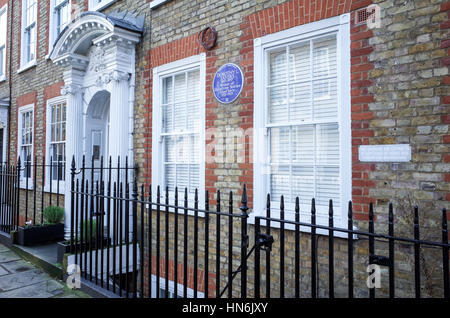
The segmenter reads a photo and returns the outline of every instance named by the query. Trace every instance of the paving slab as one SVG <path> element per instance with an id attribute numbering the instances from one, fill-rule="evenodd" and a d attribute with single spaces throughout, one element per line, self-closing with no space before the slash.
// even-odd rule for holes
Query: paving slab
<path id="1" fill-rule="evenodd" d="M 19 256 L 13 252 L 9 250 L 8 251 L 2 252 L 0 252 L 0 264 L 2 263 L 9 262 L 22 259 Z"/>
<path id="2" fill-rule="evenodd" d="M 0 277 L 6 275 L 10 274 L 10 272 L 5 269 L 5 268 L 0 265 Z"/>
<path id="3" fill-rule="evenodd" d="M 62 288 L 56 290 L 55 287 L 50 281 L 44 281 L 39 283 L 21 288 L 2 293 L 0 293 L 0 298 L 48 298 L 53 297 L 62 292 Z"/>
<path id="4" fill-rule="evenodd" d="M 8 275 L 0 277 L 0 292 L 10 291 L 11 290 L 28 286 L 33 285 L 40 282 L 46 281 L 50 279 L 50 277 L 42 271 L 38 269 L 33 269 L 25 272 Z"/>
<path id="5" fill-rule="evenodd" d="M 84 298 L 89 296 L 80 291 L 74 291 L 66 287 L 65 283 L 54 279 L 42 270 L 37 268 L 32 264 L 22 259 L 15 253 L 6 247 L 0 244 L 0 298 Z"/>
<path id="6" fill-rule="evenodd" d="M 1 266 L 11 273 L 19 273 L 30 270 L 34 268 L 31 264 L 23 260 L 16 260 L 18 261 L 14 261 L 1 264 Z"/>

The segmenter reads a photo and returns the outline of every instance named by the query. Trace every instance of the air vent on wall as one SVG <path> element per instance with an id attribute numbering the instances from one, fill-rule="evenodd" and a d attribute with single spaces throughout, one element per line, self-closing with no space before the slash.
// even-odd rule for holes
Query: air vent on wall
<path id="1" fill-rule="evenodd" d="M 373 6 L 373 8 L 364 8 L 356 11 L 355 18 L 355 24 L 357 25 L 366 23 L 370 18 L 375 19 L 375 14 L 376 10 Z"/>

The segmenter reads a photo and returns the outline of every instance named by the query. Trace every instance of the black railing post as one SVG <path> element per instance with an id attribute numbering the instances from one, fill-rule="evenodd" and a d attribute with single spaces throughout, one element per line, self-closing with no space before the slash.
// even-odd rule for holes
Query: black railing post
<path id="1" fill-rule="evenodd" d="M 374 234 L 374 218 L 373 203 L 370 203 L 369 208 L 369 232 L 370 234 Z M 375 251 L 375 245 L 374 236 L 370 235 L 369 238 L 369 264 L 372 264 L 372 258 L 374 257 Z M 369 297 L 371 298 L 375 298 L 375 287 L 371 287 L 369 291 Z M 370 274 L 371 275 L 373 274 L 373 270 Z"/>
<path id="2" fill-rule="evenodd" d="M 300 298 L 300 263 L 299 265 L 300 259 L 300 227 L 298 224 L 300 221 L 300 204 L 299 197 L 296 197 L 295 204 L 295 223 L 296 221 L 295 228 L 295 262 L 294 260 L 295 266 L 295 298 Z"/>
<path id="3" fill-rule="evenodd" d="M 254 289 L 255 295 L 254 295 L 256 299 L 260 298 L 260 246 L 258 243 L 259 236 L 260 232 L 260 218 L 256 217 L 255 220 L 255 257 L 254 284 Z"/>
<path id="4" fill-rule="evenodd" d="M 33 172 L 34 177 L 33 188 L 33 215 L 32 224 L 35 225 L 36 217 L 36 203 L 37 185 L 37 157 L 36 155 L 34 159 Z"/>
<path id="5" fill-rule="evenodd" d="M 329 298 L 334 298 L 334 230 L 333 232 L 334 225 L 333 206 L 333 202 L 331 199 L 329 202 L 329 229 L 330 227 L 329 234 Z"/>
<path id="6" fill-rule="evenodd" d="M 74 201 L 75 181 L 75 174 L 76 170 L 75 165 L 75 156 L 72 157 L 71 172 L 71 219 L 70 246 L 70 250 L 72 254 L 74 250 L 74 231 L 75 227 L 74 223 L 75 215 L 76 211 L 74 211 Z"/>
<path id="7" fill-rule="evenodd" d="M 198 189 L 195 189 L 194 200 L 194 254 L 194 259 L 193 264 L 194 268 L 193 279 L 194 280 L 193 285 L 194 294 L 193 298 L 197 298 L 198 296 L 198 217 L 198 212 L 199 204 L 198 206 L 199 201 L 198 196 Z"/>
<path id="8" fill-rule="evenodd" d="M 16 214 L 15 221 L 15 228 L 17 232 L 19 226 L 20 208 L 19 209 L 20 201 L 20 180 L 21 164 L 21 160 L 19 156 L 17 164 L 17 181 L 16 185 L 17 191 L 17 196 L 16 207 L 15 216 Z M 11 210 L 14 211 L 14 209 Z"/>
<path id="9" fill-rule="evenodd" d="M 390 235 L 389 244 L 389 290 L 390 298 L 394 298 L 395 296 L 395 271 L 394 273 L 395 268 L 394 239 L 393 240 L 394 234 L 394 223 L 393 206 L 391 202 L 389 205 L 389 217 L 388 221 L 389 225 L 389 237 Z"/>
<path id="10" fill-rule="evenodd" d="M 233 272 L 232 268 L 233 262 L 233 215 L 232 217 L 233 209 L 233 193 L 231 190 L 229 193 L 229 198 L 228 207 L 229 211 L 228 224 L 228 275 L 228 298 L 232 298 L 232 286 Z"/>
<path id="11" fill-rule="evenodd" d="M 248 244 L 247 225 L 248 213 L 247 213 L 249 209 L 247 205 L 248 201 L 247 200 L 247 190 L 246 185 L 244 185 L 242 197 L 240 210 L 241 210 L 241 260 L 242 267 L 241 278 L 241 298 L 246 298 L 247 294 L 247 252 Z"/>
<path id="12" fill-rule="evenodd" d="M 133 191 L 132 198 L 133 196 L 132 211 L 132 218 L 133 222 L 132 227 L 133 252 L 133 298 L 137 298 L 137 209 L 138 193 L 138 189 L 136 176 L 134 176 L 133 187 Z"/>
<path id="13" fill-rule="evenodd" d="M 208 298 L 209 296 L 209 242 L 209 191 L 207 190 L 205 194 L 205 231 L 204 235 L 205 233 L 204 241 L 205 239 L 204 263 L 205 261 L 204 268 L 204 292 L 205 290 L 204 298 Z"/>
<path id="14" fill-rule="evenodd" d="M 415 294 L 416 298 L 420 298 L 421 292 L 420 271 L 421 271 L 420 266 L 420 244 L 418 241 L 420 240 L 419 225 L 419 213 L 418 208 L 416 205 L 414 208 L 414 240 L 416 241 L 414 244 L 415 269 Z"/>
<path id="15" fill-rule="evenodd" d="M 285 217 L 285 212 L 284 197 L 282 194 L 280 204 L 280 259 L 280 282 L 279 286 L 280 290 L 280 298 L 284 298 L 285 296 L 285 285 L 284 287 L 285 281 L 285 221 L 284 223 Z"/>
<path id="16" fill-rule="evenodd" d="M 317 279 L 316 277 L 317 273 L 316 268 L 317 250 L 316 245 L 316 213 L 315 200 L 313 197 L 312 201 L 311 210 L 311 298 L 315 298 L 317 297 L 316 290 L 316 283 Z"/>
<path id="17" fill-rule="evenodd" d="M 24 167 L 26 176 L 25 183 L 25 222 L 27 222 L 28 214 L 28 194 L 29 184 L 30 160 L 31 162 L 30 157 L 29 155 L 26 159 L 26 160 L 24 163 Z M 20 191 L 21 190 L 18 190 L 18 194 Z"/>
<path id="18" fill-rule="evenodd" d="M 265 297 L 270 299 L 271 291 L 271 259 L 270 250 L 266 250 L 266 261 L 265 259 L 266 266 L 266 278 L 265 276 L 266 282 L 266 293 Z M 270 222 L 271 214 L 271 199 L 270 194 L 267 194 L 266 203 L 266 235 L 270 237 L 271 231 L 271 226 Z"/>
<path id="19" fill-rule="evenodd" d="M 220 294 L 220 222 L 221 224 L 220 218 L 220 214 L 217 214 L 216 217 L 216 298 L 219 298 Z M 221 203 L 220 190 L 218 190 L 217 193 L 217 199 L 216 208 L 217 212 L 221 213 Z"/>
<path id="20" fill-rule="evenodd" d="M 449 252 L 448 241 L 447 214 L 447 210 L 444 208 L 442 212 L 442 243 L 447 245 L 443 248 L 443 264 L 444 286 L 444 297 L 448 299 L 450 298 L 450 292 L 449 271 Z"/>
<path id="21" fill-rule="evenodd" d="M 353 298 L 354 296 L 354 285 L 353 264 L 353 218 L 352 203 L 350 200 L 348 207 L 348 230 L 350 231 L 348 234 L 348 294 L 349 298 Z"/>
<path id="22" fill-rule="evenodd" d="M 169 189 L 167 185 L 165 188 L 165 219 L 164 223 L 165 227 L 164 234 L 165 241 L 164 245 L 165 251 L 165 264 L 164 269 L 165 267 L 165 298 L 169 298 L 169 256 L 170 258 L 169 251 L 169 239 L 170 241 L 169 233 L 170 229 L 169 222 Z"/>
<path id="23" fill-rule="evenodd" d="M 178 221 L 178 216 L 179 218 L 178 209 L 178 203 L 179 205 L 178 196 L 178 187 L 175 187 L 175 206 L 174 213 L 175 211 L 174 220 L 174 272 L 174 298 L 178 298 L 178 226 L 179 228 Z"/>

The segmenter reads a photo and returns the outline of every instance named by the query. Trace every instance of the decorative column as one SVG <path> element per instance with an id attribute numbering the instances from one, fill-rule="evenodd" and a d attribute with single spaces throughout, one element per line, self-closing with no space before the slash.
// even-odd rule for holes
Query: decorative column
<path id="1" fill-rule="evenodd" d="M 62 88 L 61 93 L 67 96 L 66 115 L 66 158 L 65 181 L 65 239 L 70 239 L 71 223 L 71 178 L 72 158 L 75 158 L 75 163 L 77 168 L 81 167 L 82 153 L 82 133 L 83 125 L 82 121 L 83 105 L 83 89 L 81 83 L 82 77 L 77 79 L 77 78 L 72 77 L 66 80 L 66 85 Z M 75 75 L 73 71 L 70 71 L 71 75 Z"/>
<path id="2" fill-rule="evenodd" d="M 125 72 L 117 71 L 113 71 L 111 74 L 111 81 L 112 87 L 111 91 L 110 112 L 110 121 L 109 154 L 112 158 L 113 165 L 117 165 L 117 160 L 120 155 L 121 165 L 125 164 L 125 158 L 128 154 L 129 140 L 128 141 L 129 127 L 129 84 L 130 74 Z"/>

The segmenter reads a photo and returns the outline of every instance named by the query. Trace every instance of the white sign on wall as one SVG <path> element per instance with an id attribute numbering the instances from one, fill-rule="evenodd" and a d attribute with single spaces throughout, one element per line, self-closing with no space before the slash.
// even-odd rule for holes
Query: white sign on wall
<path id="1" fill-rule="evenodd" d="M 409 144 L 395 144 L 393 145 L 361 145 L 359 148 L 359 160 L 362 162 L 407 162 L 411 161 L 411 148 Z"/>

